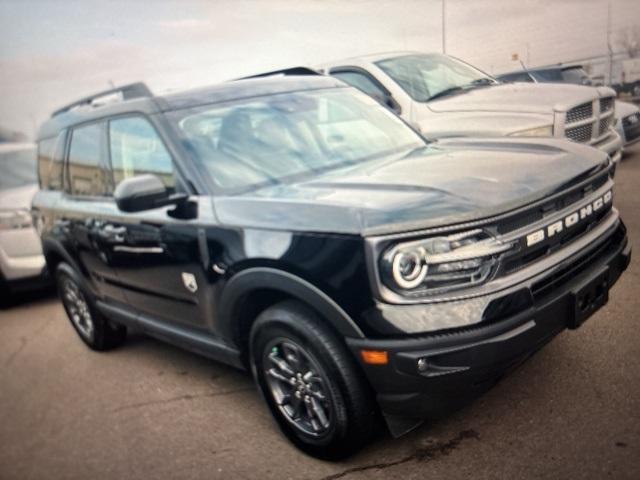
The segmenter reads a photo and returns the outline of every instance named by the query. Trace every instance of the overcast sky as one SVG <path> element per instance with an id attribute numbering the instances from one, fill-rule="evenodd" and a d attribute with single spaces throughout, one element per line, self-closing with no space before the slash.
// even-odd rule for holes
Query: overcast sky
<path id="1" fill-rule="evenodd" d="M 336 58 L 389 50 L 441 51 L 441 0 L 406 0 L 384 1 L 360 0 L 220 0 L 216 1 L 158 0 L 100 1 L 96 0 L 64 1 L 0 0 L 0 126 L 33 134 L 35 129 L 56 107 L 80 97 L 109 87 L 109 82 L 120 84 L 143 80 L 155 91 L 198 86 L 265 70 L 300 64 L 316 64 Z M 606 54 L 607 0 L 446 0 L 447 51 L 489 72 L 497 73 L 519 67 L 510 58 L 516 51 L 524 59 L 534 66 Z M 612 0 L 612 28 L 614 41 L 622 30 L 640 22 L 640 0 Z"/>

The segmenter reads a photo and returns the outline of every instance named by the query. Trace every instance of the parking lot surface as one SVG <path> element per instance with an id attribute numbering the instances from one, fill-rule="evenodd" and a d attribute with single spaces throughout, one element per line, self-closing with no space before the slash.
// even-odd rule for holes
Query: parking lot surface
<path id="1" fill-rule="evenodd" d="M 58 301 L 51 295 L 31 296 L 0 312 L 0 479 L 215 478 L 307 479 L 446 478 L 450 479 L 541 478 L 638 478 L 640 466 L 640 250 L 640 145 L 629 150 L 618 170 L 615 202 L 625 221 L 635 250 L 631 265 L 610 293 L 610 303 L 577 331 L 566 331 L 482 398 L 442 421 L 427 424 L 397 440 L 383 435 L 358 455 L 339 463 L 322 462 L 299 453 L 279 432 L 247 374 L 134 333 L 123 347 L 105 354 L 89 351 L 73 332 Z"/>

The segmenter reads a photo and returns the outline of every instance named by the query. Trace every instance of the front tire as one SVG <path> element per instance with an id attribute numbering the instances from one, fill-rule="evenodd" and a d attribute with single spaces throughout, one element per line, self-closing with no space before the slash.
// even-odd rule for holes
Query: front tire
<path id="1" fill-rule="evenodd" d="M 65 263 L 60 263 L 56 269 L 56 282 L 58 293 L 70 322 L 80 338 L 89 348 L 99 351 L 109 350 L 118 346 L 125 341 L 127 332 L 125 326 L 114 324 L 104 317 L 95 307 L 92 295 L 83 287 L 78 275 L 71 266 Z"/>
<path id="2" fill-rule="evenodd" d="M 251 333 L 251 360 L 254 377 L 269 408 L 284 434 L 300 449 L 313 456 L 333 460 L 346 457 L 360 448 L 371 439 L 377 424 L 377 414 L 371 390 L 346 347 L 316 313 L 298 302 L 286 301 L 266 309 L 256 320 Z"/>

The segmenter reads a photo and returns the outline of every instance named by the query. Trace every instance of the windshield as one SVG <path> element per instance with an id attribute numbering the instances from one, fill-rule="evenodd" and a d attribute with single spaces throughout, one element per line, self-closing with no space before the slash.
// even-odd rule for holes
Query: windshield
<path id="1" fill-rule="evenodd" d="M 377 62 L 376 65 L 380 68 L 396 82 L 416 101 L 425 102 L 443 92 L 453 89 L 466 87 L 480 83 L 495 83 L 493 78 L 463 62 L 447 56 L 438 54 L 429 55 L 411 55 L 392 58 Z"/>
<path id="2" fill-rule="evenodd" d="M 169 115 L 183 133 L 183 142 L 206 172 L 216 187 L 227 192 L 249 190 L 264 186 L 311 178 L 325 172 L 415 149 L 425 145 L 425 140 L 372 98 L 352 88 L 295 92 L 250 99 L 223 106 L 219 105 L 174 112 Z"/>
<path id="3" fill-rule="evenodd" d="M 3 172 L 0 176 L 0 190 L 3 190 L 20 187 L 37 183 L 36 174 L 36 147 L 6 150 L 0 143 L 0 172 Z"/>

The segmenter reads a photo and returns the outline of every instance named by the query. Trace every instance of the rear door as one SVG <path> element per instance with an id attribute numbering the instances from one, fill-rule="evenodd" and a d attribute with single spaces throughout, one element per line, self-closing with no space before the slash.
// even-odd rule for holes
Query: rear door
<path id="1" fill-rule="evenodd" d="M 56 236 L 65 242 L 65 250 L 71 253 L 85 277 L 89 279 L 97 294 L 101 297 L 122 302 L 124 298 L 115 273 L 110 264 L 109 249 L 114 240 L 114 235 L 104 235 L 102 228 L 110 211 L 115 207 L 111 194 L 112 186 L 108 173 L 106 162 L 107 145 L 106 140 L 106 123 L 102 120 L 74 127 L 70 132 L 69 146 L 67 150 L 64 181 L 64 193 L 56 205 L 56 215 L 52 226 Z"/>

